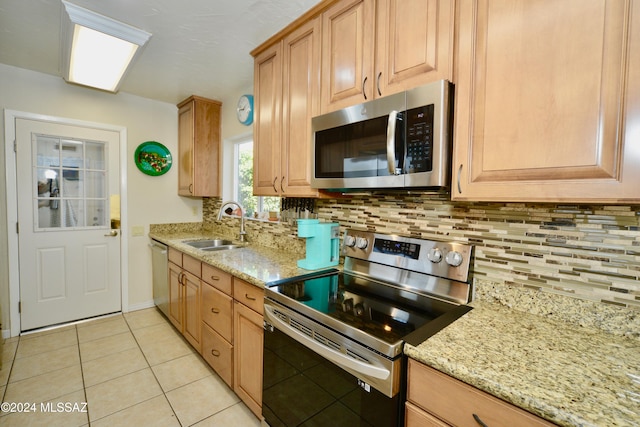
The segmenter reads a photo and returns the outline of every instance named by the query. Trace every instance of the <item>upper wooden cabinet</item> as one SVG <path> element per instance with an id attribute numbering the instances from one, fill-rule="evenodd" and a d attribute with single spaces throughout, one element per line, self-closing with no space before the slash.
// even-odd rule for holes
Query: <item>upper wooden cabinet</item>
<path id="1" fill-rule="evenodd" d="M 254 101 L 256 108 L 254 130 L 254 194 L 265 196 L 314 197 L 318 195 L 318 191 L 310 187 L 311 171 L 310 151 L 311 135 L 311 117 L 319 112 L 320 28 L 320 20 L 314 19 L 305 23 L 265 50 L 255 57 L 254 66 Z"/>
<path id="2" fill-rule="evenodd" d="M 321 108 L 324 113 L 442 79 L 453 80 L 453 66 L 454 0 L 340 0 L 322 13 L 322 34 L 323 40 L 322 67 Z"/>
<path id="3" fill-rule="evenodd" d="M 192 96 L 178 104 L 178 127 L 179 131 L 178 140 L 179 144 L 178 153 L 178 194 L 182 196 L 211 197 L 220 196 L 220 179 L 219 172 L 221 133 L 220 114 L 221 102 L 195 96 Z"/>
<path id="4" fill-rule="evenodd" d="M 459 13 L 457 26 L 458 42 L 452 198 L 459 200 L 627 202 L 640 200 L 640 74 L 640 3 L 620 0 L 529 1 L 492 2 L 476 0 L 459 1 Z"/>

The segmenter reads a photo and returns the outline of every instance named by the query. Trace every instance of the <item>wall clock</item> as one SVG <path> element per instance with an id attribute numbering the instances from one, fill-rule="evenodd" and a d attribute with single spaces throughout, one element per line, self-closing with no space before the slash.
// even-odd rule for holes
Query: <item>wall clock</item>
<path id="1" fill-rule="evenodd" d="M 245 94 L 240 97 L 238 101 L 237 108 L 237 117 L 240 123 L 246 126 L 252 124 L 254 111 L 253 110 L 253 96 Z"/>

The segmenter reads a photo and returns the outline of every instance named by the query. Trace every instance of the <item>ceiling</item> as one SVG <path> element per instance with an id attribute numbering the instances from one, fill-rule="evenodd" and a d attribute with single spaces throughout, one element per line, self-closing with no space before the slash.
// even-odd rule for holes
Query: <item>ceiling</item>
<path id="1" fill-rule="evenodd" d="M 152 37 L 120 87 L 120 91 L 148 98 L 175 104 L 193 94 L 220 100 L 253 86 L 253 60 L 249 52 L 315 5 L 320 0 L 74 0 L 68 0 L 72 3 L 152 33 Z M 61 77 L 60 50 L 60 25 L 64 8 L 60 0 L 0 0 L 0 63 Z"/>

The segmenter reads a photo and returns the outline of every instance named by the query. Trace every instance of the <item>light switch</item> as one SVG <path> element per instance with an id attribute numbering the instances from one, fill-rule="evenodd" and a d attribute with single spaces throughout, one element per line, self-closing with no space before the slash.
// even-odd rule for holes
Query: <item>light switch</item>
<path id="1" fill-rule="evenodd" d="M 132 229 L 132 236 L 143 236 L 144 234 L 144 226 L 133 226 Z"/>

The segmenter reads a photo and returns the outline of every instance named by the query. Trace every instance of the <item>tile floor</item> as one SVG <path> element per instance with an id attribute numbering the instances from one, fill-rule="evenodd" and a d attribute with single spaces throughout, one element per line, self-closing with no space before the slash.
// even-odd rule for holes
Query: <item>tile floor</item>
<path id="1" fill-rule="evenodd" d="M 153 426 L 260 426 L 260 422 L 171 325 L 157 309 L 152 308 L 13 338 L 5 341 L 0 374 L 0 395 L 3 403 L 0 414 L 0 423 L 3 427 L 18 426 L 134 426 L 138 427 Z M 33 412 L 5 412 L 7 403 L 14 404 L 13 409 L 19 409 L 25 405 Z"/>

